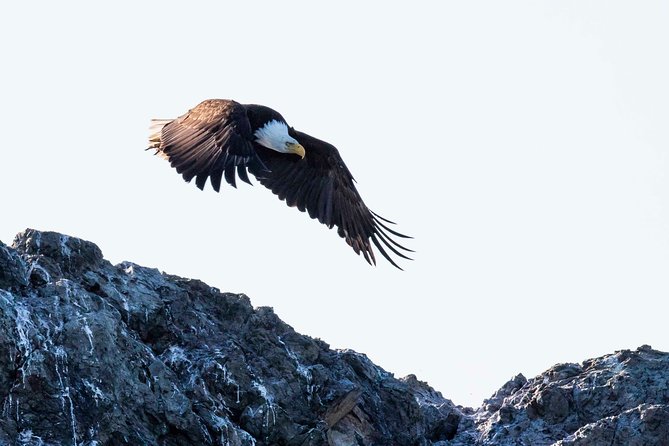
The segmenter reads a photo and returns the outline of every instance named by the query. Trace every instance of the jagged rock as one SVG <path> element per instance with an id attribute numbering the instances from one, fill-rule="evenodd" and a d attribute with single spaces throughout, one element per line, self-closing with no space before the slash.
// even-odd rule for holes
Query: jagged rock
<path id="1" fill-rule="evenodd" d="M 0 395 L 2 401 L 0 444 L 128 445 L 149 444 L 172 445 L 271 445 L 426 444 L 425 435 L 450 435 L 433 432 L 440 427 L 435 414 L 459 418 L 459 409 L 428 386 L 415 387 L 430 397 L 430 404 L 419 403 L 411 386 L 371 363 L 366 356 L 352 351 L 332 351 L 325 342 L 300 335 L 277 317 L 270 307 L 254 309 L 246 296 L 220 292 L 199 281 L 181 278 L 126 262 L 114 266 L 106 261 L 95 244 L 60 234 L 28 230 L 18 235 L 12 247 L 0 246 L 2 270 L 0 296 Z"/>
<path id="2" fill-rule="evenodd" d="M 599 445 L 624 446 L 640 446 L 663 445 L 669 444 L 669 407 L 665 405 L 642 404 L 632 409 L 627 410 L 619 415 L 608 417 L 582 427 L 564 440 L 557 442 L 554 446 L 576 446 Z"/>
<path id="3" fill-rule="evenodd" d="M 533 379 L 527 381 L 522 375 L 509 382 L 476 412 L 476 429 L 480 434 L 481 444 L 492 445 L 636 445 L 669 445 L 669 354 L 652 350 L 649 346 L 643 346 L 635 351 L 624 350 L 599 358 L 587 360 L 580 364 L 559 364 Z"/>
<path id="4" fill-rule="evenodd" d="M 11 248 L 0 243 L 0 445 L 215 445 L 390 445 L 427 446 L 522 445 L 669 445 L 669 355 L 644 346 L 635 351 L 623 351 L 577 364 L 561 364 L 530 380 L 517 374 L 477 410 L 457 406 L 412 374 L 400 380 L 372 363 L 365 355 L 349 350 L 333 350 L 323 341 L 298 334 L 266 307 L 254 309 L 246 296 L 221 292 L 199 281 L 170 275 L 127 262 L 112 266 L 93 243 L 55 233 L 28 230 L 18 235 Z"/>
<path id="5" fill-rule="evenodd" d="M 28 272 L 25 264 L 18 254 L 13 250 L 7 247 L 4 243 L 0 242 L 0 289 L 8 289 L 16 287 L 22 287 L 28 285 Z"/>

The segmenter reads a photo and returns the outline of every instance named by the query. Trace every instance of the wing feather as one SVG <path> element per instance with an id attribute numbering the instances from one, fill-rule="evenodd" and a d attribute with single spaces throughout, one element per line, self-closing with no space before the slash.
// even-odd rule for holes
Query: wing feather
<path id="1" fill-rule="evenodd" d="M 209 178 L 214 191 L 220 191 L 221 181 L 224 176 L 227 183 L 236 188 L 236 174 L 245 182 L 250 183 L 245 167 L 259 162 L 254 146 L 251 126 L 244 106 L 234 101 L 214 99 L 204 101 L 177 119 L 164 123 L 159 131 L 151 137 L 152 148 L 169 160 L 171 165 L 188 182 L 196 178 L 195 185 L 202 190 Z"/>
<path id="2" fill-rule="evenodd" d="M 229 100 L 206 100 L 175 120 L 154 120 L 155 131 L 150 138 L 150 147 L 167 160 L 188 183 L 195 178 L 195 185 L 202 190 L 209 179 L 214 190 L 219 192 L 223 179 L 235 188 L 237 178 L 250 184 L 249 172 L 281 199 L 330 228 L 336 227 L 337 232 L 355 252 L 371 264 L 376 264 L 374 246 L 388 262 L 400 269 L 392 255 L 405 259 L 410 259 L 404 252 L 414 252 L 398 243 L 395 238 L 411 238 L 389 227 L 393 222 L 374 213 L 366 206 L 356 188 L 354 179 L 334 146 L 291 128 L 288 133 L 305 148 L 306 156 L 302 159 L 294 155 L 281 153 L 266 148 L 254 142 L 251 121 L 257 128 L 259 111 L 268 112 L 266 107 L 240 104 Z M 269 110 L 281 119 L 278 113 Z"/>
<path id="3" fill-rule="evenodd" d="M 304 159 L 275 152 L 256 145 L 256 150 L 262 163 L 267 166 L 266 171 L 249 165 L 249 170 L 260 182 L 288 204 L 308 213 L 310 217 L 331 228 L 337 226 L 337 232 L 357 254 L 362 255 L 369 264 L 376 264 L 373 246 L 394 266 L 401 269 L 390 254 L 406 259 L 410 259 L 401 250 L 412 252 L 398 243 L 393 237 L 411 238 L 387 227 L 392 222 L 372 212 L 364 203 L 355 186 L 353 177 L 334 146 L 303 133 L 290 129 L 291 136 L 298 140 L 305 149 L 306 154 Z"/>

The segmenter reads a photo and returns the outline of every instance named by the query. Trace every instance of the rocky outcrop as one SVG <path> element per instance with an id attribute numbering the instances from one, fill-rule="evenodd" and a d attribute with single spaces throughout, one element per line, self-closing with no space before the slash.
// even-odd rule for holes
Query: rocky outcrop
<path id="1" fill-rule="evenodd" d="M 60 234 L 28 230 L 17 236 L 12 247 L 0 246 L 0 398 L 2 402 L 0 444 L 127 445 L 231 445 L 426 444 L 424 439 L 443 440 L 453 437 L 461 411 L 415 377 L 400 381 L 355 351 L 332 351 L 325 342 L 298 334 L 266 307 L 254 309 L 246 296 L 220 292 L 199 281 L 181 278 L 130 263 L 111 265 L 94 244 Z"/>
<path id="2" fill-rule="evenodd" d="M 507 383 L 480 408 L 474 416 L 476 437 L 484 445 L 551 445 L 555 446 L 580 445 L 634 446 L 669 445 L 669 354 L 652 350 L 649 346 L 643 346 L 635 351 L 626 350 L 578 364 L 569 363 L 557 365 L 535 378 L 527 380 L 520 374 Z M 466 442 L 453 444 L 471 444 Z"/>
<path id="3" fill-rule="evenodd" d="M 331 350 L 325 342 L 298 334 L 266 307 L 254 309 L 246 296 L 220 292 L 199 281 L 177 277 L 130 263 L 109 264 L 95 244 L 60 234 L 28 230 L 18 235 L 12 246 L 0 245 L 0 444 L 33 445 L 420 445 L 669 445 L 669 355 L 644 346 L 636 351 L 624 351 L 578 364 L 561 364 L 532 379 L 516 376 L 476 410 L 457 406 L 413 375 L 399 379 L 370 362 L 363 354 L 348 350 Z"/>

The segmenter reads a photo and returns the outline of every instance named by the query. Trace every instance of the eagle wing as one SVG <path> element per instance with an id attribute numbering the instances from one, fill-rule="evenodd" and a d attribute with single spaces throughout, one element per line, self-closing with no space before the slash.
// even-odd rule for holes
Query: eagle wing
<path id="1" fill-rule="evenodd" d="M 254 146 L 252 130 L 244 106 L 234 101 L 215 99 L 202 102 L 185 114 L 171 121 L 155 121 L 158 127 L 157 132 L 151 136 L 152 148 L 161 155 L 167 158 L 172 166 L 189 182 L 194 178 L 198 188 L 203 189 L 209 177 L 214 190 L 219 191 L 223 174 L 229 184 L 236 188 L 235 171 L 243 181 L 250 183 L 246 168 L 259 162 Z"/>
<path id="2" fill-rule="evenodd" d="M 401 269 L 390 256 L 386 249 L 403 258 L 410 259 L 399 250 L 412 252 L 394 240 L 392 236 L 410 238 L 389 228 L 386 224 L 395 224 L 372 212 L 364 203 L 354 184 L 354 179 L 334 146 L 291 128 L 289 134 L 305 148 L 306 155 L 303 159 L 293 156 L 288 156 L 256 145 L 256 151 L 267 169 L 249 168 L 259 181 L 290 206 L 294 206 L 330 228 L 336 225 L 338 233 L 353 249 L 357 254 L 361 253 L 369 264 L 376 264 L 372 243 L 391 264 Z"/>

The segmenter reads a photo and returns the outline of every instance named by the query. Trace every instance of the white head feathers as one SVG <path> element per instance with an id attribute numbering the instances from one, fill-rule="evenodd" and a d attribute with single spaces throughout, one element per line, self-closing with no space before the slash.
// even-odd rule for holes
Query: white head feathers
<path id="1" fill-rule="evenodd" d="M 262 127 L 255 131 L 254 135 L 258 144 L 273 150 L 285 153 L 289 153 L 288 145 L 298 144 L 298 142 L 288 134 L 288 128 L 285 122 L 283 122 L 276 120 L 271 120 Z"/>

